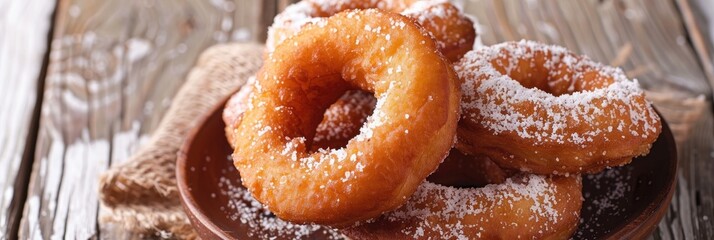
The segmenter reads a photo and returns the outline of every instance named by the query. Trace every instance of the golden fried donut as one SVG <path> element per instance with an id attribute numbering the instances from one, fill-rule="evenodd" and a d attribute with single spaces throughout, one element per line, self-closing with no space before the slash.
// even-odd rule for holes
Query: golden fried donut
<path id="1" fill-rule="evenodd" d="M 351 239 L 521 239 L 567 239 L 575 231 L 579 221 L 580 210 L 582 205 L 582 183 L 579 175 L 563 176 L 545 176 L 521 173 L 500 184 L 493 184 L 480 188 L 455 188 L 428 182 L 423 183 L 405 205 L 376 219 L 365 221 L 340 231 Z"/>
<path id="2" fill-rule="evenodd" d="M 578 56 L 561 47 L 551 46 L 529 41 L 521 41 L 498 44 L 468 53 L 455 67 L 462 81 L 462 118 L 459 124 L 457 148 L 472 154 L 485 154 L 502 167 L 540 174 L 596 172 L 606 167 L 628 164 L 633 157 L 648 153 L 651 145 L 659 135 L 661 128 L 660 119 L 647 100 L 637 81 L 628 80 L 620 69 L 599 64 L 584 56 Z"/>
<path id="3" fill-rule="evenodd" d="M 296 222 L 309 222 L 339 226 L 379 216 L 383 212 L 396 209 L 406 201 L 426 177 L 437 168 L 453 144 L 458 118 L 460 95 L 457 78 L 449 62 L 438 51 L 435 43 L 421 27 L 402 15 L 372 9 L 339 13 L 319 23 L 305 26 L 300 32 L 277 47 L 261 68 L 247 109 L 235 132 L 234 164 L 241 174 L 243 182 L 257 200 L 264 204 L 280 218 Z M 354 87 L 373 93 L 377 100 L 374 112 L 360 129 L 360 133 L 343 148 L 310 152 L 317 126 L 322 120 L 324 111 L 349 89 Z"/>
<path id="4" fill-rule="evenodd" d="M 412 18 L 425 28 L 435 39 L 440 50 L 450 61 L 455 62 L 473 47 L 476 36 L 473 20 L 466 16 L 456 7 L 448 1 L 444 0 L 386 0 L 382 1 L 366 0 L 305 0 L 289 6 L 281 13 L 276 16 L 273 24 L 269 29 L 266 45 L 268 52 L 272 52 L 276 46 L 295 33 L 304 25 L 317 22 L 324 18 L 346 10 L 357 9 L 369 9 L 376 8 L 401 14 Z"/>
<path id="5" fill-rule="evenodd" d="M 428 181 L 437 184 L 454 187 L 481 187 L 490 184 L 497 184 L 502 183 L 512 174 L 503 170 L 487 157 L 483 156 L 473 156 L 467 155 L 454 148 L 439 166 L 438 169 L 427 178 Z"/>
<path id="6" fill-rule="evenodd" d="M 342 96 L 325 111 L 322 122 L 317 127 L 311 150 L 316 152 L 320 149 L 337 149 L 346 146 L 348 141 L 358 134 L 361 127 L 366 120 L 368 116 L 372 114 L 376 104 L 376 99 L 369 93 L 357 90 L 352 90 L 347 92 Z M 228 101 L 223 112 L 223 119 L 226 126 L 226 136 L 231 146 L 234 146 L 233 137 L 235 129 L 240 122 L 240 118 L 247 107 L 248 103 L 248 96 L 252 89 L 252 84 L 247 84 L 243 88 L 232 96 Z"/>

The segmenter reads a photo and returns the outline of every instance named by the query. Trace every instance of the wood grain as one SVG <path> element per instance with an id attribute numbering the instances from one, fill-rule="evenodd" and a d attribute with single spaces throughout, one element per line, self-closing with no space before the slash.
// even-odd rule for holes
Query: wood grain
<path id="1" fill-rule="evenodd" d="M 202 50 L 218 42 L 256 40 L 265 27 L 256 24 L 262 12 L 260 2 L 247 0 L 225 1 L 120 1 L 63 0 L 59 2 L 57 21 L 44 93 L 43 109 L 29 193 L 20 230 L 20 238 L 43 239 L 59 239 L 115 238 L 117 233 L 111 228 L 102 229 L 97 222 L 100 209 L 97 190 L 98 175 L 110 166 L 125 160 L 157 125 L 184 80 L 186 74 Z"/>
<path id="2" fill-rule="evenodd" d="M 714 62 L 712 58 L 714 51 L 714 23 L 714 2 L 706 0 L 675 0 L 681 13 L 683 22 L 688 31 L 688 38 L 697 54 L 705 74 L 709 78 L 710 87 L 714 92 Z"/>
<path id="3" fill-rule="evenodd" d="M 701 64 L 709 78 L 710 88 L 714 89 L 714 2 L 706 0 L 676 0 L 680 9 L 688 31 L 690 40 L 699 57 Z M 694 200 L 695 208 L 690 210 L 696 211 L 694 222 L 698 229 L 694 234 L 697 238 L 704 239 L 714 237 L 714 184 L 714 152 L 699 151 L 699 159 L 694 159 L 693 169 L 687 169 L 690 174 L 689 180 L 692 184 L 691 190 L 696 198 Z M 697 131 L 708 132 L 708 135 L 704 135 L 690 144 L 698 147 L 693 149 L 706 149 L 707 142 L 710 150 L 714 144 L 714 130 L 707 128 L 707 123 L 697 125 Z M 712 106 L 708 104 L 709 109 L 712 110 Z M 705 120 L 711 122 L 711 118 Z M 712 98 L 709 98 L 711 104 Z"/>
<path id="4" fill-rule="evenodd" d="M 13 236 L 20 212 L 24 203 L 23 199 L 26 183 L 26 175 L 21 168 L 23 161 L 31 161 L 29 152 L 32 147 L 34 137 L 32 129 L 33 116 L 43 61 L 47 49 L 48 33 L 51 27 L 54 2 L 49 0 L 31 0 L 27 1 L 0 1 L 0 175 L 0 236 Z"/>

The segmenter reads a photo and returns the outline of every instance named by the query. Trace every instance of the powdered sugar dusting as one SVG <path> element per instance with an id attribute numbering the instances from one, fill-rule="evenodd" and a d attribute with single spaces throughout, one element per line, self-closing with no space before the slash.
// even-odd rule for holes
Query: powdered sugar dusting
<path id="1" fill-rule="evenodd" d="M 633 192 L 632 186 L 636 186 L 635 180 L 632 176 L 633 168 L 632 165 L 609 169 L 597 174 L 584 176 L 584 180 L 592 183 L 594 189 L 587 190 L 582 193 L 585 199 L 582 212 L 588 215 L 588 221 L 581 220 L 580 227 L 573 237 L 579 239 L 585 239 L 585 236 L 591 235 L 599 231 L 613 228 L 602 225 L 609 223 L 608 219 L 622 217 L 626 216 L 627 206 L 634 203 L 627 202 L 637 202 L 638 198 Z M 644 182 L 638 184 L 651 184 L 651 182 Z M 629 196 L 636 196 L 634 199 Z"/>
<path id="2" fill-rule="evenodd" d="M 282 12 L 280 14 L 276 15 L 273 21 L 273 25 L 268 30 L 268 38 L 266 42 L 266 47 L 269 52 L 274 50 L 278 43 L 282 42 L 293 34 L 299 31 L 302 26 L 311 23 L 319 22 L 320 18 L 315 18 L 317 11 L 311 3 L 307 1 L 300 1 L 300 2 L 290 5 Z M 286 31 L 283 33 L 277 33 L 280 31 Z"/>
<path id="3" fill-rule="evenodd" d="M 330 14 L 334 14 L 338 12 L 350 9 L 356 9 L 375 8 L 389 10 L 403 8 L 404 1 L 398 0 L 362 0 L 358 1 L 350 0 L 308 0 L 315 4 L 320 11 L 325 12 Z"/>
<path id="4" fill-rule="evenodd" d="M 396 0 L 368 0 L 364 1 L 342 0 L 304 0 L 289 6 L 274 18 L 273 25 L 269 28 L 268 37 L 266 44 L 267 51 L 272 52 L 277 45 L 299 31 L 301 27 L 310 24 L 318 24 L 323 23 L 326 18 L 339 12 L 352 9 L 370 9 L 374 8 L 389 11 L 401 13 L 402 15 L 414 18 L 421 24 L 437 19 L 446 19 L 452 16 L 458 16 L 455 23 L 443 24 L 435 31 L 440 31 L 445 35 L 449 33 L 448 26 L 452 24 L 461 25 L 468 20 L 458 8 L 446 6 L 452 6 L 450 2 L 446 0 L 422 0 L 413 2 Z M 442 48 L 450 44 L 459 44 L 468 40 L 461 38 L 456 39 L 437 39 L 437 44 Z M 457 41 L 457 43 L 451 43 L 447 41 Z M 385 37 L 389 40 L 389 34 Z"/>
<path id="5" fill-rule="evenodd" d="M 644 94 L 636 80 L 632 81 L 628 80 L 620 69 L 602 65 L 587 58 L 574 55 L 562 47 L 543 45 L 535 42 L 523 40 L 519 42 L 504 43 L 470 52 L 457 64 L 456 69 L 459 75 L 464 81 L 461 88 L 464 95 L 461 106 L 465 113 L 464 117 L 473 122 L 478 122 L 496 134 L 503 132 L 514 132 L 524 139 L 535 139 L 539 143 L 572 143 L 584 146 L 603 134 L 614 130 L 598 124 L 597 119 L 603 117 L 609 120 L 623 115 L 627 120 L 618 122 L 617 129 L 621 135 L 647 138 L 659 132 L 658 126 L 650 123 L 659 122 L 658 116 L 648 102 L 644 103 Z M 537 88 L 527 88 L 509 76 L 515 71 L 520 59 L 529 59 L 534 57 L 537 52 L 551 54 L 542 66 L 562 77 L 549 80 L 548 85 L 568 86 L 563 94 L 557 96 Z M 594 69 L 600 76 L 585 82 L 590 69 Z M 605 86 L 575 91 L 576 87 L 589 86 L 599 84 Z M 573 126 L 577 126 L 586 130 L 574 133 L 569 130 Z M 513 106 L 531 106 L 532 110 L 514 108 Z M 563 68 L 571 70 L 572 75 L 561 72 Z M 505 70 L 505 73 L 499 72 L 494 64 Z M 524 114 L 530 111 L 530 115 Z"/>
<path id="6" fill-rule="evenodd" d="M 223 177 L 219 179 L 219 188 L 225 190 L 221 190 L 220 194 L 229 198 L 228 205 L 220 207 L 228 216 L 231 220 L 239 221 L 243 224 L 248 226 L 248 236 L 253 238 L 268 239 L 284 238 L 301 239 L 310 238 L 317 234 L 326 236 L 327 239 L 344 239 L 344 236 L 334 229 L 318 225 L 306 225 L 296 224 L 284 221 L 276 217 L 265 207 L 251 196 L 250 192 L 242 186 L 239 182 L 235 183 L 227 178 Z"/>
<path id="7" fill-rule="evenodd" d="M 387 98 L 387 94 L 382 95 L 377 101 L 375 109 L 372 115 L 367 118 L 367 122 L 360 128 L 360 133 L 352 139 L 355 141 L 365 141 L 373 137 L 373 130 L 384 124 L 388 120 L 386 114 L 382 111 L 384 103 L 385 103 Z"/>
<path id="8" fill-rule="evenodd" d="M 420 25 L 424 26 L 435 39 L 438 47 L 442 49 L 454 48 L 469 43 L 472 34 L 476 32 L 475 28 L 473 33 L 461 29 L 475 27 L 477 22 L 476 18 L 467 16 L 461 10 L 446 0 L 432 0 L 430 1 L 417 1 L 408 6 L 401 14 L 415 19 Z"/>
<path id="9" fill-rule="evenodd" d="M 486 230 L 480 223 L 494 222 L 505 210 L 509 215 L 513 211 L 520 211 L 519 206 L 526 204 L 531 206 L 527 211 L 519 214 L 530 217 L 529 221 L 540 223 L 529 226 L 524 226 L 535 232 L 550 230 L 551 225 L 564 218 L 567 213 L 557 207 L 558 201 L 556 187 L 548 177 L 537 175 L 519 175 L 508 179 L 503 184 L 493 184 L 480 188 L 472 188 L 460 189 L 427 182 L 423 183 L 405 205 L 395 211 L 387 213 L 378 220 L 396 223 L 402 222 L 407 224 L 399 225 L 401 233 L 413 238 L 423 237 L 426 231 L 434 232 L 444 239 L 467 239 L 480 236 Z M 516 223 L 503 222 L 501 224 L 504 228 Z M 366 223 L 358 223 L 358 227 Z"/>

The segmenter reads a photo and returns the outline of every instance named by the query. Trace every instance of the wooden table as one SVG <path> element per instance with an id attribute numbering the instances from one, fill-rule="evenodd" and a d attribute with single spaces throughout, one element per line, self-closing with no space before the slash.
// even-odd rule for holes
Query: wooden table
<path id="1" fill-rule="evenodd" d="M 131 238 L 136 237 L 121 230 L 99 224 L 97 219 L 102 210 L 98 200 L 97 178 L 102 171 L 124 160 L 152 133 L 200 52 L 207 47 L 221 42 L 262 40 L 273 13 L 288 1 L 226 0 L 196 1 L 54 0 L 1 0 L 0 5 L 0 238 L 44 239 Z M 563 45 L 602 62 L 620 66 L 632 77 L 638 78 L 675 132 L 681 164 L 676 192 L 668 213 L 652 236 L 656 239 L 711 239 L 714 235 L 714 114 L 712 106 L 712 88 L 714 81 L 712 35 L 714 27 L 714 4 L 707 0 L 588 0 L 536 1 L 464 0 L 465 10 L 479 18 L 485 44 L 525 38 Z"/>

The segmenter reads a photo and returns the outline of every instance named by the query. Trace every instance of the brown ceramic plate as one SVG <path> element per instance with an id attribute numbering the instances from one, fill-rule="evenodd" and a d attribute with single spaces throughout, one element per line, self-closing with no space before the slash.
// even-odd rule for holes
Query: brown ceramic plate
<path id="1" fill-rule="evenodd" d="M 287 226 L 245 195 L 245 190 L 240 184 L 240 178 L 230 159 L 231 149 L 224 136 L 224 124 L 221 118 L 223 104 L 219 104 L 191 134 L 180 152 L 177 167 L 177 180 L 183 206 L 194 227 L 203 239 L 237 239 L 274 237 L 287 239 L 294 238 L 325 239 L 334 235 L 335 231 L 315 226 Z M 655 228 L 668 208 L 673 193 L 677 169 L 677 163 L 675 143 L 668 125 L 663 121 L 662 133 L 652 147 L 650 154 L 634 159 L 630 165 L 611 169 L 596 175 L 584 176 L 584 201 L 580 225 L 573 239 L 639 239 L 647 237 Z M 250 221 L 251 217 L 258 217 L 260 221 Z"/>

